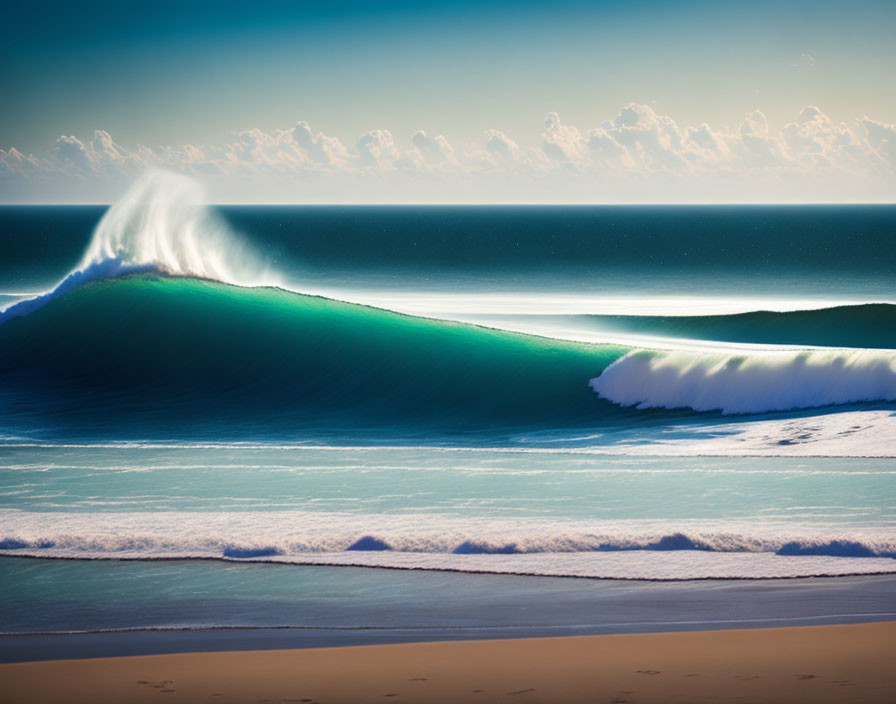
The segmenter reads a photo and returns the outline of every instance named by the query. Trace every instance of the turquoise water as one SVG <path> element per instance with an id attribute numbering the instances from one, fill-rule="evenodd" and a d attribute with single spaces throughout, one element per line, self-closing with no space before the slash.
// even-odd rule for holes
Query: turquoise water
<path id="1" fill-rule="evenodd" d="M 819 574 L 859 571 L 894 571 L 896 508 L 892 488 L 896 469 L 889 458 L 626 457 L 573 451 L 511 451 L 499 449 L 180 446 L 140 446 L 0 447 L 4 471 L 0 488 L 0 514 L 7 534 L 0 548 L 9 555 L 82 557 L 264 559 L 297 563 L 318 562 L 440 568 L 479 571 L 489 556 L 508 555 L 499 571 L 569 574 L 571 558 L 581 554 L 590 576 L 667 578 L 711 575 L 729 576 Z M 619 563 L 622 553 L 669 552 L 701 550 L 705 564 L 682 562 L 655 566 Z M 763 564 L 742 559 L 751 555 L 774 555 L 776 563 Z M 806 556 L 810 562 L 788 562 L 788 556 Z"/>
<path id="2" fill-rule="evenodd" d="M 17 447 L 0 447 L 0 459 L 5 469 L 0 481 L 0 510 L 87 513 L 114 512 L 343 512 L 372 517 L 411 514 L 484 517 L 670 521 L 719 518 L 749 521 L 805 520 L 823 524 L 896 526 L 896 510 L 890 490 L 896 470 L 890 458 L 838 458 L 634 457 L 556 452 L 539 453 L 492 450 L 453 451 L 424 448 L 213 448 Z"/>

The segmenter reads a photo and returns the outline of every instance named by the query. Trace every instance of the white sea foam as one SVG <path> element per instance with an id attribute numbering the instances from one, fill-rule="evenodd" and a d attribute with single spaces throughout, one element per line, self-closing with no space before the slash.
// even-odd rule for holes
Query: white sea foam
<path id="1" fill-rule="evenodd" d="M 98 225 L 78 269 L 83 270 L 105 260 L 117 260 L 133 266 L 150 266 L 168 274 L 207 278 L 244 286 L 274 285 L 276 281 L 266 265 L 248 246 L 232 233 L 227 225 L 204 205 L 204 194 L 199 184 L 191 179 L 168 172 L 156 171 L 143 176 L 105 214 Z"/>
<path id="2" fill-rule="evenodd" d="M 423 553 L 366 553 L 352 552 L 312 554 L 300 559 L 283 556 L 271 558 L 273 562 L 434 570 L 612 579 L 651 580 L 742 579 L 782 578 L 896 573 L 896 560 L 884 558 L 852 558 L 817 556 L 784 557 L 771 553 L 720 553 L 696 551 L 678 552 L 628 551 L 612 553 L 601 552 L 583 553 L 545 553 L 514 555 L 454 555 Z"/>
<path id="3" fill-rule="evenodd" d="M 678 351 L 639 350 L 632 351 L 609 366 L 589 384 L 601 396 L 621 405 L 643 408 L 689 408 L 699 411 L 720 410 L 726 414 L 782 411 L 870 401 L 896 401 L 896 352 L 887 350 L 807 350 L 796 352 L 762 352 L 727 354 Z"/>
<path id="4" fill-rule="evenodd" d="M 630 578 L 779 577 L 812 574 L 843 574 L 896 571 L 896 534 L 892 529 L 803 524 L 687 521 L 560 521 L 412 514 L 388 516 L 352 513 L 292 511 L 241 512 L 32 513 L 7 509 L 0 512 L 0 554 L 54 557 L 147 559 L 174 558 L 258 559 L 298 563 L 343 564 Z"/>
<path id="5" fill-rule="evenodd" d="M 646 456 L 685 456 L 820 457 L 868 457 L 889 458 L 896 457 L 896 412 L 883 410 L 849 411 L 802 417 L 736 422 L 702 423 L 698 425 L 673 425 L 664 427 L 664 431 L 648 437 L 608 446 L 606 452 L 614 454 Z"/>

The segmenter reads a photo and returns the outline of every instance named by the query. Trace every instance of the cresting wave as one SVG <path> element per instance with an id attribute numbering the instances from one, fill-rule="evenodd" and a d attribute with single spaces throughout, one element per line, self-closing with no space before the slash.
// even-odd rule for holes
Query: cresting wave
<path id="1" fill-rule="evenodd" d="M 83 270 L 102 262 L 117 260 L 132 266 L 149 267 L 167 275 L 205 278 L 242 286 L 271 286 L 277 283 L 255 252 L 233 234 L 225 223 L 203 204 L 204 194 L 196 182 L 182 176 L 160 171 L 146 175 L 106 212 L 99 224 L 78 269 Z"/>
<path id="2" fill-rule="evenodd" d="M 612 364 L 590 383 L 597 393 L 613 402 L 642 409 L 657 408 L 688 408 L 699 411 L 719 410 L 726 414 L 743 414 L 790 410 L 871 401 L 896 401 L 896 352 L 869 350 L 810 350 L 795 352 L 757 352 L 749 354 L 723 354 L 634 350 Z"/>

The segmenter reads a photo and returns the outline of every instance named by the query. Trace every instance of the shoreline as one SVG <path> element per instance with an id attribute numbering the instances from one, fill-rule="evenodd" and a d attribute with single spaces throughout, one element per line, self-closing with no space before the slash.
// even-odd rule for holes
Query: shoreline
<path id="1" fill-rule="evenodd" d="M 520 626 L 394 627 L 282 626 L 150 627 L 71 632 L 23 633 L 0 633 L 0 665 L 17 663 L 210 653 L 290 651 L 453 642 L 479 642 L 563 638 L 600 637 L 615 635 L 649 635 L 843 626 L 896 622 L 895 613 L 854 614 L 746 620 L 722 619 L 715 621 L 677 621 L 640 623 Z"/>
<path id="2" fill-rule="evenodd" d="M 531 702 L 700 702 L 882 702 L 896 697 L 896 674 L 890 665 L 892 649 L 896 642 L 896 621 L 860 624 L 660 633 L 418 643 L 290 650 L 208 652 L 1 664 L 0 673 L 7 703 L 18 703 L 149 701 L 164 693 L 167 701 L 257 702 L 262 700 L 349 704 L 379 700 L 430 703 L 507 701 L 507 696 Z"/>
<path id="3" fill-rule="evenodd" d="M 290 567 L 315 567 L 490 576 L 502 576 L 532 578 L 583 580 L 598 582 L 660 583 L 719 582 L 751 582 L 791 580 L 840 579 L 854 577 L 879 577 L 896 575 L 896 568 L 871 571 L 852 571 L 767 575 L 763 574 L 747 575 L 658 577 L 603 575 L 499 569 L 391 564 L 357 561 L 294 560 L 275 556 L 249 557 L 173 555 L 145 556 L 38 554 L 0 549 L 0 560 L 7 558 L 41 561 L 160 563 L 173 562 L 220 563 L 232 565 L 266 565 Z M 594 551 L 584 553 L 528 553 L 532 555 L 620 555 L 631 555 L 636 553 L 661 554 L 669 551 L 637 549 Z M 825 558 L 890 561 L 896 558 L 888 555 L 854 558 L 823 554 L 796 555 L 796 557 Z M 736 555 L 766 555 L 770 553 L 755 553 L 710 551 L 695 548 L 676 552 L 691 552 L 701 555 L 721 556 Z M 421 553 L 383 551 L 402 556 L 416 556 Z M 473 555 L 494 558 L 495 553 L 483 553 Z M 441 553 L 422 553 L 439 557 Z M 775 554 L 776 557 L 794 557 Z M 360 555 L 370 554 L 359 550 Z M 527 553 L 516 553 L 514 557 Z"/>

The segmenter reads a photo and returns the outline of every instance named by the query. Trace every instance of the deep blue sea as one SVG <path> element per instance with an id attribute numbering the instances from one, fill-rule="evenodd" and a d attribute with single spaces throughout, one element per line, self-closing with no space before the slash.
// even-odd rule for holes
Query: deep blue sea
<path id="1" fill-rule="evenodd" d="M 320 603 L 306 611 L 263 607 L 324 592 L 348 601 L 380 582 L 422 610 L 438 590 L 431 578 L 372 569 L 452 570 L 451 593 L 479 592 L 483 573 L 634 580 L 754 579 L 896 572 L 896 206 L 471 207 L 214 207 L 200 205 L 190 184 L 157 174 L 110 207 L 0 207 L 0 555 L 0 632 L 203 626 L 365 626 L 351 608 L 334 621 Z M 186 607 L 174 609 L 145 585 L 166 574 Z M 536 589 L 523 577 L 503 576 L 502 591 Z M 337 565 L 369 568 L 348 580 L 331 576 Z M 568 612 L 524 623 L 568 623 Z M 813 615 L 843 613 L 847 597 Z M 221 599 L 219 610 L 196 607 L 196 599 Z M 861 613 L 889 613 L 879 601 Z M 773 617 L 757 606 L 748 618 Z"/>

